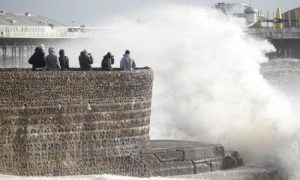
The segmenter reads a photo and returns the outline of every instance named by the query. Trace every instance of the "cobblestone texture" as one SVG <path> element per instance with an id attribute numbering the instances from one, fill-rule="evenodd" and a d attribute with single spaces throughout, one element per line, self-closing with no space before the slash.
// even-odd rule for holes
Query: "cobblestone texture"
<path id="1" fill-rule="evenodd" d="M 140 149 L 149 142 L 149 131 L 153 74 L 151 69 L 143 69 L 132 71 L 80 71 L 76 70 L 59 72 L 34 72 L 24 69 L 0 69 L 0 174 L 29 175 L 65 175 L 88 174 L 99 174 L 103 173 L 138 176 L 148 176 L 145 162 L 139 155 Z"/>

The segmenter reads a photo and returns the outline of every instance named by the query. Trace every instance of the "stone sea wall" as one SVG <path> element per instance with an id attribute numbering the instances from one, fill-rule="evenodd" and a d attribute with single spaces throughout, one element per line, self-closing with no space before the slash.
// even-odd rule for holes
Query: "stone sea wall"
<path id="1" fill-rule="evenodd" d="M 140 69 L 133 71 L 102 71 L 98 70 L 90 71 L 81 71 L 77 70 L 53 72 L 33 72 L 28 69 L 0 69 L 0 174 L 27 175 L 65 175 L 88 174 L 99 174 L 103 173 L 139 176 L 147 176 L 146 165 L 139 155 L 140 151 L 149 141 L 149 128 L 150 120 L 153 73 L 151 69 Z"/>

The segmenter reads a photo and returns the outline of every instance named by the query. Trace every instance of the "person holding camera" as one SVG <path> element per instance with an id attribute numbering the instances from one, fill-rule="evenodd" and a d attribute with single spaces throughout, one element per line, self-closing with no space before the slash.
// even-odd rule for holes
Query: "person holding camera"
<path id="1" fill-rule="evenodd" d="M 101 65 L 102 70 L 112 70 L 112 64 L 114 64 L 114 56 L 110 53 L 112 52 L 108 52 L 103 58 Z"/>
<path id="2" fill-rule="evenodd" d="M 88 53 L 87 50 L 83 50 L 80 54 L 79 59 L 80 69 L 83 70 L 92 70 L 92 68 L 91 64 L 93 64 L 93 58 L 91 54 L 92 53 Z"/>

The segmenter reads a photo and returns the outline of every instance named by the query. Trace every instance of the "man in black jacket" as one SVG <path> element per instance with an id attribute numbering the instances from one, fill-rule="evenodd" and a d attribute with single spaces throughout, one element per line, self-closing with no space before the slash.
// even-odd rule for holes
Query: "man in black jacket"
<path id="1" fill-rule="evenodd" d="M 87 50 L 83 50 L 80 54 L 79 59 L 80 69 L 83 70 L 91 70 L 92 68 L 91 64 L 93 64 L 93 58 L 90 53 L 87 53 Z"/>
<path id="2" fill-rule="evenodd" d="M 32 64 L 32 70 L 35 71 L 40 71 L 45 70 L 46 64 L 45 60 L 44 45 L 42 44 L 37 47 L 36 48 L 34 53 L 30 58 L 28 61 L 29 64 Z"/>

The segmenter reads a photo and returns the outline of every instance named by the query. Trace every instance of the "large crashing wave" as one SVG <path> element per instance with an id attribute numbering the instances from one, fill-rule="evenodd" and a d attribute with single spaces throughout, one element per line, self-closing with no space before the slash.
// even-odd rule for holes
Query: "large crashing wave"
<path id="1" fill-rule="evenodd" d="M 263 53 L 274 49 L 267 41 L 258 41 L 248 36 L 239 25 L 231 22 L 229 18 L 216 11 L 184 6 L 161 6 L 154 9 L 143 10 L 143 16 L 133 17 L 139 21 L 130 21 L 125 18 L 111 23 L 112 30 L 105 32 L 101 41 L 97 43 L 97 51 L 105 52 L 110 50 L 120 58 L 125 49 L 132 49 L 132 56 L 139 66 L 149 66 L 154 69 L 155 77 L 151 124 L 151 139 L 173 139 L 194 140 L 224 144 L 227 149 L 234 149 L 240 151 L 245 159 L 252 162 L 257 161 L 264 162 L 272 156 L 276 155 L 278 147 L 297 132 L 299 125 L 296 121 L 291 105 L 283 95 L 270 86 L 260 73 L 260 64 L 268 60 Z"/>

